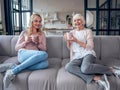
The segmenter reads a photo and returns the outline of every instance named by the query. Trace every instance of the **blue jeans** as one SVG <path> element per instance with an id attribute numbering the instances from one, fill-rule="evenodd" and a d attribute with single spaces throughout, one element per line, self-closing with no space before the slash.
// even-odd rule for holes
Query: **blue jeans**
<path id="1" fill-rule="evenodd" d="M 16 74 L 23 70 L 34 70 L 46 68 L 48 67 L 48 60 L 47 62 L 48 54 L 44 51 L 30 50 L 19 50 L 18 53 L 18 61 L 21 63 L 12 69 L 12 70 L 14 74 Z"/>
<path id="2" fill-rule="evenodd" d="M 90 54 L 86 55 L 85 57 L 78 59 L 73 60 L 70 62 L 65 66 L 65 70 L 66 70 L 71 73 L 79 77 L 85 81 L 85 82 L 89 83 L 94 79 L 92 78 L 96 75 L 94 74 L 103 74 L 112 75 L 112 72 L 111 72 L 109 67 L 103 65 L 97 64 L 95 64 L 96 59 L 97 58 Z"/>

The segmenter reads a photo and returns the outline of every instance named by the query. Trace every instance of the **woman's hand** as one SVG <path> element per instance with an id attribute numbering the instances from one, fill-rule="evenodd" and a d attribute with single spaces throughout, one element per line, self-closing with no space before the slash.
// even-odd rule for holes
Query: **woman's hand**
<path id="1" fill-rule="evenodd" d="M 67 34 L 69 33 L 65 33 L 64 36 L 65 39 L 67 43 L 67 46 L 70 50 L 71 42 L 67 37 Z"/>
<path id="2" fill-rule="evenodd" d="M 35 42 L 33 43 L 37 44 L 39 43 L 39 39 L 37 35 L 33 35 L 31 36 L 32 42 Z"/>
<path id="3" fill-rule="evenodd" d="M 75 37 L 74 36 L 72 33 L 72 37 L 70 41 L 78 43 L 81 47 L 86 48 L 86 43 L 83 42 L 79 40 Z"/>
<path id="4" fill-rule="evenodd" d="M 69 40 L 73 42 L 76 42 L 77 44 L 78 40 L 76 37 L 73 36 L 75 35 L 71 34 L 71 38 Z"/>
<path id="5" fill-rule="evenodd" d="M 68 32 L 64 34 L 64 37 L 66 41 L 71 41 L 72 39 L 72 35 L 69 31 L 69 34 Z"/>
<path id="6" fill-rule="evenodd" d="M 31 41 L 32 41 L 31 37 L 29 36 L 25 36 L 25 42 L 27 43 Z"/>
<path id="7" fill-rule="evenodd" d="M 64 39 L 67 40 L 67 33 L 64 34 Z"/>

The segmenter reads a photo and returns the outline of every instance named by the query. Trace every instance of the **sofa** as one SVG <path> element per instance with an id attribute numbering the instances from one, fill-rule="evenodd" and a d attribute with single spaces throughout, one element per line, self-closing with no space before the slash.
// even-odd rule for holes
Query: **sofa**
<path id="1" fill-rule="evenodd" d="M 64 66 L 69 62 L 70 58 L 69 51 L 66 46 L 66 43 L 63 37 L 64 36 L 47 36 L 47 52 L 49 56 L 48 55 L 49 67 L 46 69 L 37 70 L 31 71 L 23 71 L 18 74 L 17 75 L 14 81 L 10 84 L 8 88 L 4 89 L 7 90 L 98 90 L 99 85 L 97 83 L 93 82 L 89 84 L 87 84 L 80 78 L 65 71 Z M 120 36 L 94 36 L 94 41 L 95 45 L 94 50 L 95 50 L 97 55 L 97 59 L 96 63 L 98 63 L 109 66 L 120 66 Z M 17 60 L 17 51 L 15 51 L 15 45 L 17 41 L 18 37 L 19 36 L 9 35 L 0 35 L 0 63 L 14 63 L 19 64 Z M 120 79 L 116 78 L 113 74 L 112 76 L 108 76 L 108 79 L 110 83 L 111 90 L 120 90 Z M 0 73 L 0 90 L 4 90 L 2 88 L 3 85 L 2 80 L 3 82 L 4 73 Z"/>

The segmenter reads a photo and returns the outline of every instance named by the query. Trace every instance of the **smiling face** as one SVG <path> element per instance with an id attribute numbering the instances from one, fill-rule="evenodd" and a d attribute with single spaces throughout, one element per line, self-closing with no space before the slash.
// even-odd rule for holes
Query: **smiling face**
<path id="1" fill-rule="evenodd" d="M 77 15 L 74 15 L 73 20 L 73 26 L 79 30 L 84 28 L 85 20 L 84 22 L 84 17 L 79 14 L 75 14 Z"/>
<path id="2" fill-rule="evenodd" d="M 79 27 L 83 27 L 83 20 L 79 18 L 78 19 L 74 19 L 73 24 L 74 22 L 74 27 L 79 28 Z"/>
<path id="3" fill-rule="evenodd" d="M 41 28 L 42 24 L 41 25 L 42 19 L 42 18 L 38 16 L 36 16 L 32 22 L 32 25 L 34 29 L 38 29 Z"/>

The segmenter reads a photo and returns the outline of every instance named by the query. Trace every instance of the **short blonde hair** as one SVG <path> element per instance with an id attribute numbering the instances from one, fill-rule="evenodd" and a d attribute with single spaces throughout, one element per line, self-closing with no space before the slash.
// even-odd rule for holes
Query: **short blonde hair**
<path id="1" fill-rule="evenodd" d="M 83 16 L 80 14 L 75 14 L 73 17 L 73 27 L 74 25 L 74 20 L 77 19 L 81 19 L 83 22 L 83 26 L 85 24 L 85 20 Z"/>

